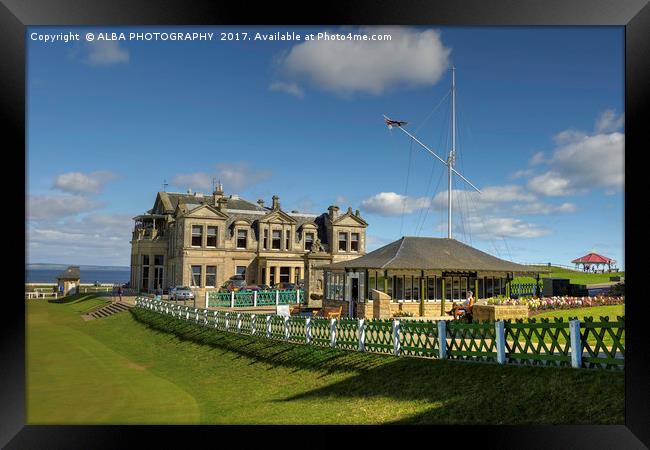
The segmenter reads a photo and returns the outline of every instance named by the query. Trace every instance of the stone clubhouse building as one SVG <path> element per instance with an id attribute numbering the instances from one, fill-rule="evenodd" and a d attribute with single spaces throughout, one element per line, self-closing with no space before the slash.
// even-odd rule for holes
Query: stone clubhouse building
<path id="1" fill-rule="evenodd" d="M 287 212 L 281 209 L 278 196 L 274 194 L 270 207 L 262 200 L 253 203 L 234 195 L 225 195 L 220 182 L 213 194 L 158 192 L 152 209 L 133 218 L 135 222 L 131 243 L 131 269 L 130 286 L 142 292 L 155 292 L 177 286 L 189 286 L 197 292 L 197 306 L 203 306 L 206 292 L 219 289 L 231 276 L 239 274 L 244 276 L 248 284 L 264 284 L 272 286 L 282 282 L 297 283 L 304 279 L 306 294 L 322 293 L 324 284 L 322 266 L 356 258 L 365 254 L 367 222 L 349 207 L 345 213 L 339 213 L 339 206 L 331 205 L 325 214 L 309 214 L 296 211 Z"/>

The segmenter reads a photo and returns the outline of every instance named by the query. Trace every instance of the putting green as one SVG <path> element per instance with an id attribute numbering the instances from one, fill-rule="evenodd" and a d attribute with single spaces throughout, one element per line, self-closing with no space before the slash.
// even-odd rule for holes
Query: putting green
<path id="1" fill-rule="evenodd" d="M 80 330 L 80 327 L 93 328 L 94 322 L 84 323 L 77 311 L 64 304 L 48 304 L 42 301 L 28 301 L 26 348 L 27 356 L 27 424 L 69 424 L 122 423 L 136 424 L 155 423 L 197 423 L 200 414 L 198 406 L 193 397 L 175 384 L 156 375 L 145 367 L 121 355 L 103 343 Z"/>

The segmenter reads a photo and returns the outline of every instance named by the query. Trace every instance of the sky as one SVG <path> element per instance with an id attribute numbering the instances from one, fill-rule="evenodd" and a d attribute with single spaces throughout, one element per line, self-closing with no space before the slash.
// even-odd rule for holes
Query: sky
<path id="1" fill-rule="evenodd" d="M 404 236 L 447 237 L 446 167 L 398 129 L 387 130 L 382 115 L 409 122 L 405 128 L 445 160 L 451 146 L 451 66 L 456 67 L 457 152 L 455 168 L 481 190 L 481 194 L 454 176 L 454 238 L 499 257 L 522 263 L 548 262 L 569 265 L 571 260 L 592 251 L 614 258 L 624 268 L 624 29 L 620 27 L 130 27 L 29 27 L 27 31 L 27 188 L 26 247 L 28 263 L 129 265 L 132 218 L 152 208 L 158 190 L 211 192 L 213 179 L 221 180 L 225 191 L 253 201 L 279 196 L 282 209 L 322 214 L 332 204 L 360 211 L 367 223 L 368 252 Z M 213 33 L 211 40 L 147 40 L 128 33 Z M 390 36 L 390 40 L 304 39 L 318 33 Z M 275 33 L 300 35 L 300 40 L 262 40 Z M 62 40 L 69 33 L 79 33 L 80 40 Z M 232 33 L 233 40 L 221 40 L 222 33 Z"/>

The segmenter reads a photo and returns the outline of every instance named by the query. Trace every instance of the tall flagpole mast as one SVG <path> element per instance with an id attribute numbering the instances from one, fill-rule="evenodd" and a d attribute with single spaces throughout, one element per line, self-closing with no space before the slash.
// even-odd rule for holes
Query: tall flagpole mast
<path id="1" fill-rule="evenodd" d="M 384 115 L 384 120 L 389 129 L 395 126 L 402 131 L 442 163 L 448 168 L 448 238 L 452 239 L 452 200 L 453 196 L 452 191 L 452 178 L 454 173 L 480 194 L 481 192 L 478 188 L 454 168 L 456 149 L 456 98 L 455 67 L 452 67 L 452 146 L 446 161 L 404 128 L 406 121 L 394 120 Z"/>
<path id="2" fill-rule="evenodd" d="M 455 157 L 456 145 L 456 112 L 455 114 L 456 101 L 455 92 L 456 94 L 455 83 L 455 66 L 452 66 L 452 147 L 449 153 L 447 162 L 448 168 L 448 238 L 452 239 L 452 196 L 453 198 L 452 189 L 452 174 Z"/>

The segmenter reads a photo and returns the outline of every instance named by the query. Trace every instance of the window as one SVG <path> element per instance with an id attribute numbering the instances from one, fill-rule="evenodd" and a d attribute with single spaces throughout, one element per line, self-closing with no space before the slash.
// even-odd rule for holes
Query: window
<path id="1" fill-rule="evenodd" d="M 268 229 L 264 229 L 263 232 L 263 249 L 267 249 L 268 247 Z"/>
<path id="2" fill-rule="evenodd" d="M 412 276 L 405 276 L 405 280 L 404 297 L 405 300 L 410 300 L 413 298 L 412 295 L 412 288 L 413 280 Z"/>
<path id="3" fill-rule="evenodd" d="M 298 284 L 300 281 L 300 269 L 301 268 L 297 267 L 295 269 L 295 284 Z"/>
<path id="4" fill-rule="evenodd" d="M 193 287 L 201 287 L 201 283 L 202 267 L 199 265 L 195 265 L 191 266 L 191 276 L 192 274 L 191 285 Z"/>
<path id="5" fill-rule="evenodd" d="M 351 241 L 350 243 L 352 252 L 358 252 L 359 250 L 359 233 L 352 233 L 351 236 Z"/>
<path id="6" fill-rule="evenodd" d="M 376 286 L 377 277 L 376 279 L 377 274 L 376 271 L 372 271 L 368 272 L 368 290 L 377 289 L 377 284 Z M 383 289 L 383 284 L 382 287 Z"/>
<path id="7" fill-rule="evenodd" d="M 403 288 L 404 279 L 403 276 L 397 276 L 395 277 L 394 278 L 394 283 L 395 299 L 403 299 L 404 295 Z"/>
<path id="8" fill-rule="evenodd" d="M 236 269 L 236 274 L 239 275 L 245 276 L 246 272 L 246 266 L 237 266 Z"/>
<path id="9" fill-rule="evenodd" d="M 216 266 L 206 266 L 206 281 L 205 283 L 206 287 L 215 287 L 216 285 Z"/>
<path id="10" fill-rule="evenodd" d="M 425 297 L 429 300 L 433 300 L 436 299 L 435 292 L 435 277 L 431 278 L 430 276 L 428 279 L 427 277 L 427 297 Z"/>
<path id="11" fill-rule="evenodd" d="M 153 288 L 157 290 L 163 288 L 163 275 L 164 267 L 163 269 L 164 255 L 154 255 L 154 284 Z"/>
<path id="12" fill-rule="evenodd" d="M 273 266 L 272 265 L 269 269 L 269 282 L 270 286 L 274 286 L 275 284 L 275 276 L 276 268 Z"/>
<path id="13" fill-rule="evenodd" d="M 148 291 L 149 289 L 149 255 L 143 255 L 142 258 L 143 263 L 142 268 L 142 274 L 141 281 L 142 279 L 141 289 L 144 290 Z"/>
<path id="14" fill-rule="evenodd" d="M 281 231 L 279 230 L 273 230 L 272 235 L 272 249 L 277 249 L 278 251 L 281 247 Z"/>
<path id="15" fill-rule="evenodd" d="M 237 235 L 237 248 L 240 249 L 245 249 L 247 246 L 247 231 L 245 230 L 238 230 Z"/>
<path id="16" fill-rule="evenodd" d="M 312 249 L 314 240 L 314 233 L 306 233 L 305 236 L 305 250 L 311 251 L 310 250 Z"/>
<path id="17" fill-rule="evenodd" d="M 215 226 L 208 226 L 207 229 L 207 239 L 206 246 L 209 247 L 217 247 L 217 227 Z"/>
<path id="18" fill-rule="evenodd" d="M 285 233 L 285 250 L 289 250 L 290 248 L 290 231 L 287 230 Z"/>
<path id="19" fill-rule="evenodd" d="M 419 277 L 414 277 L 413 280 L 412 299 L 415 300 L 420 300 L 420 288 L 421 278 Z"/>
<path id="20" fill-rule="evenodd" d="M 339 241 L 338 250 L 341 251 L 347 251 L 347 233 L 339 233 L 339 234 L 338 243 Z"/>
<path id="21" fill-rule="evenodd" d="M 191 246 L 197 247 L 201 247 L 202 245 L 202 237 L 203 227 L 199 225 L 193 225 L 192 228 Z"/>

